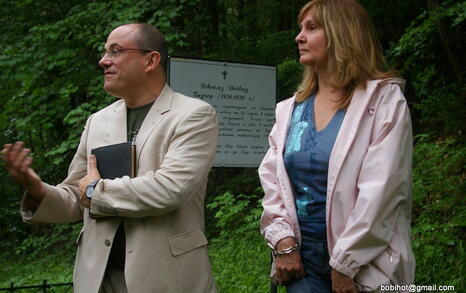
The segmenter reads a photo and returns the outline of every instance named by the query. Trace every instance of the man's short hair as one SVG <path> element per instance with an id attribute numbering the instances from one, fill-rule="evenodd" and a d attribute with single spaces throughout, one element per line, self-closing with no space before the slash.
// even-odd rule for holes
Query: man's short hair
<path id="1" fill-rule="evenodd" d="M 160 63 L 163 67 L 165 74 L 167 73 L 168 54 L 168 50 L 165 39 L 163 35 L 157 28 L 152 25 L 143 23 L 138 23 L 138 31 L 139 33 L 136 38 L 136 42 L 141 49 L 145 49 L 152 50 L 159 52 L 161 57 Z"/>

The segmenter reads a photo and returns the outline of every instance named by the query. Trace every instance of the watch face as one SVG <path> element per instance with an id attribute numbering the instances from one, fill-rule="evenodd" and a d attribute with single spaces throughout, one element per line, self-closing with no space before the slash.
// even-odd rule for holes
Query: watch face
<path id="1" fill-rule="evenodd" d="M 87 187 L 86 190 L 86 197 L 89 199 L 93 198 L 92 197 L 93 192 L 94 188 L 90 187 Z"/>

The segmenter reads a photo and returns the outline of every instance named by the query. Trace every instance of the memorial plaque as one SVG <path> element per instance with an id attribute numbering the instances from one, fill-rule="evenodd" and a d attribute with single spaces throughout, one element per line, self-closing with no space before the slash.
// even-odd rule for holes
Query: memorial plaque
<path id="1" fill-rule="evenodd" d="M 214 167 L 258 167 L 268 148 L 268 135 L 275 122 L 276 80 L 276 67 L 270 66 L 191 59 L 171 57 L 169 63 L 169 83 L 172 89 L 183 94 L 200 99 L 210 104 L 216 109 L 219 119 L 219 139 L 217 152 Z"/>

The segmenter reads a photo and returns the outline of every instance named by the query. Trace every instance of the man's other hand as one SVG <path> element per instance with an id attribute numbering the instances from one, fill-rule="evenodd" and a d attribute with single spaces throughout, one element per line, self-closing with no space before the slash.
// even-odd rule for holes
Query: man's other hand
<path id="1" fill-rule="evenodd" d="M 94 180 L 100 179 L 101 177 L 99 171 L 98 173 L 96 158 L 93 154 L 88 157 L 88 172 L 86 176 L 82 178 L 79 182 L 80 198 L 81 204 L 85 207 L 89 208 L 90 206 L 90 200 L 86 198 L 85 192 L 88 185 Z"/>

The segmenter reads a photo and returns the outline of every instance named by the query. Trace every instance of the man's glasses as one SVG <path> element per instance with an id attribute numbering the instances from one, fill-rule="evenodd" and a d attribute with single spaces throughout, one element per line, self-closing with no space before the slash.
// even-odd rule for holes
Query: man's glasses
<path id="1" fill-rule="evenodd" d="M 108 57 L 112 58 L 116 58 L 120 56 L 120 54 L 121 54 L 127 51 L 139 51 L 147 53 L 154 51 L 152 50 L 142 49 L 124 48 L 115 48 L 110 50 L 102 52 L 101 55 L 102 58 L 107 55 Z"/>

